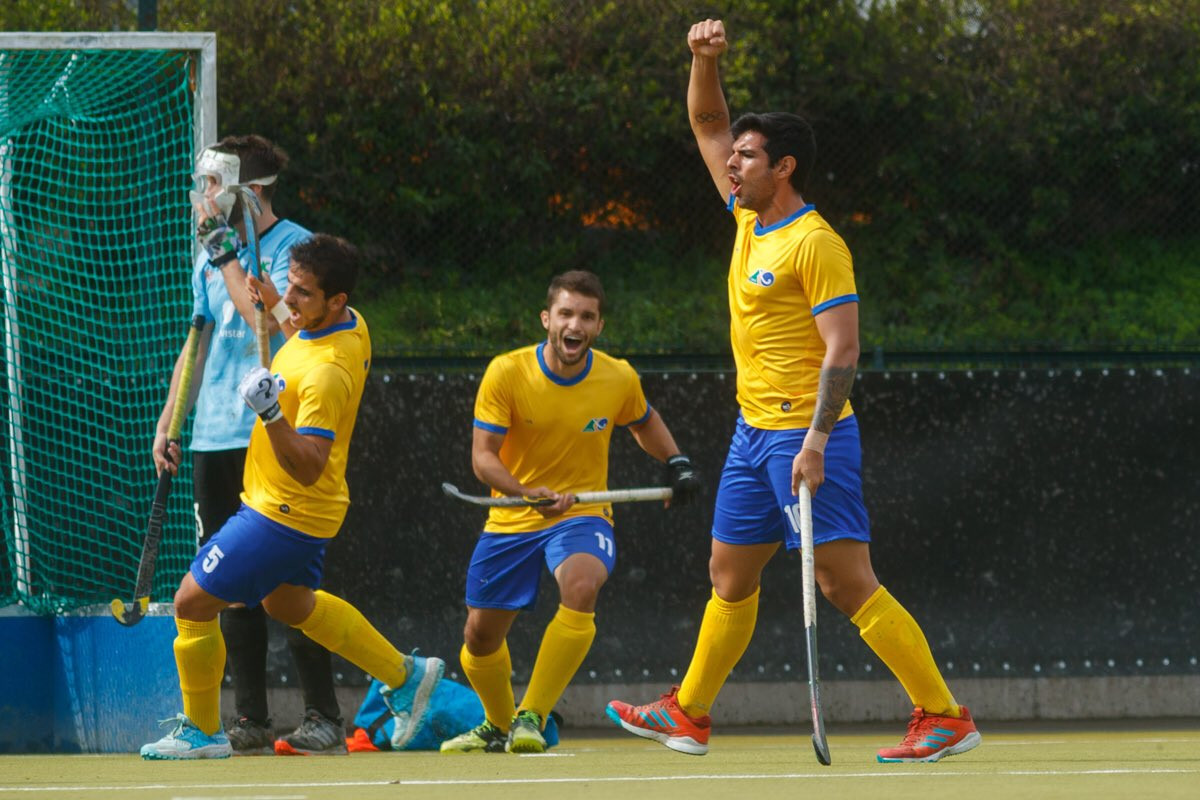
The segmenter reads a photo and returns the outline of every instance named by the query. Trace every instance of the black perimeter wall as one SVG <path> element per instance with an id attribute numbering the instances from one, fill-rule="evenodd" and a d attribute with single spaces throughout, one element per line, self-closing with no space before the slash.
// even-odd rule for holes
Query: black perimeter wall
<path id="1" fill-rule="evenodd" d="M 1200 370 L 1077 370 L 861 373 L 852 396 L 862 430 L 866 499 L 873 523 L 872 557 L 880 579 L 919 621 L 948 677 L 1200 674 L 1200 403 Z M 450 674 L 459 674 L 464 574 L 485 511 L 444 497 L 439 485 L 446 480 L 471 493 L 485 493 L 468 464 L 473 402 L 479 374 L 411 374 L 377 368 L 370 377 L 352 448 L 350 475 L 352 502 L 346 525 L 328 550 L 326 588 L 356 603 L 399 648 L 445 657 Z M 664 510 L 657 504 L 627 504 L 616 507 L 617 565 L 599 600 L 596 641 L 576 680 L 585 682 L 678 681 L 687 665 L 709 588 L 707 573 L 711 504 L 735 414 L 733 373 L 644 373 L 645 392 L 704 475 L 706 494 L 697 506 Z M 731 681 L 779 680 L 804 674 L 799 558 L 780 554 L 765 571 L 757 631 Z M 819 603 L 821 669 L 823 678 L 885 678 L 887 673 L 848 621 L 822 599 Z M 546 574 L 536 609 L 519 617 L 509 638 L 517 683 L 527 680 L 542 631 L 557 605 L 556 588 Z M 639 450 L 626 431 L 614 432 L 610 488 L 659 484 L 663 468 Z M 271 653 L 272 684 L 294 681 L 294 671 L 277 631 Z M 361 671 L 337 659 L 339 681 L 351 685 L 365 683 Z"/>

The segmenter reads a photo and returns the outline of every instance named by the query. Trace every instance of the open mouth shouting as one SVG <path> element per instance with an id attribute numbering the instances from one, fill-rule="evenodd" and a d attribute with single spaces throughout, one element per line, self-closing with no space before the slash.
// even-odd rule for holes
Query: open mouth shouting
<path id="1" fill-rule="evenodd" d="M 588 339 L 581 334 L 563 332 L 559 338 L 559 357 L 566 364 L 574 364 L 585 354 L 589 344 Z"/>

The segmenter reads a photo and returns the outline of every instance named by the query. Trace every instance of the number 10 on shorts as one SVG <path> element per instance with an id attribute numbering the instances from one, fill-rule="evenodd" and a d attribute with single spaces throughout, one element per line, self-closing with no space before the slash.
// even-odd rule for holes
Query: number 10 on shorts
<path id="1" fill-rule="evenodd" d="M 799 534 L 801 529 L 800 520 L 800 506 L 798 502 L 796 504 L 785 506 L 784 512 L 793 533 Z"/>

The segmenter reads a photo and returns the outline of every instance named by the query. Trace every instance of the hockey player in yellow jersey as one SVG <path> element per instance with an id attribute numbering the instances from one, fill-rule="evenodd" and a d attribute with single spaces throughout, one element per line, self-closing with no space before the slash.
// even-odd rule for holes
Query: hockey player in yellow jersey
<path id="1" fill-rule="evenodd" d="M 599 279 L 590 272 L 575 269 L 552 280 L 540 319 L 547 332 L 546 341 L 495 357 L 481 380 L 475 405 L 472 456 L 473 472 L 497 494 L 551 498 L 554 505 L 533 507 L 492 507 L 466 573 L 467 619 L 460 658 L 466 676 L 482 701 L 486 718 L 478 728 L 442 743 L 442 752 L 542 752 L 546 746 L 542 733 L 548 716 L 585 657 L 595 635 L 594 612 L 598 593 L 614 566 L 616 554 L 611 505 L 576 505 L 576 492 L 606 490 L 610 439 L 615 428 L 627 428 L 642 449 L 667 465 L 676 503 L 686 502 L 699 485 L 690 461 L 681 454 L 665 423 L 644 397 L 639 377 L 628 363 L 591 348 L 603 328 L 604 293 Z M 525 695 L 517 707 L 511 683 L 512 662 L 505 637 L 520 611 L 534 606 L 543 562 L 553 574 L 561 594 L 557 613 L 546 628 Z"/>
<path id="2" fill-rule="evenodd" d="M 389 686 L 383 693 L 397 721 L 392 745 L 401 750 L 418 732 L 430 696 L 445 670 L 441 659 L 400 654 L 351 603 L 319 590 L 326 546 L 340 529 L 350 499 L 345 476 L 350 441 L 371 358 L 370 339 L 364 319 L 348 305 L 362 259 L 356 247 L 337 237 L 318 234 L 293 248 L 280 322 L 291 335 L 272 360 L 272 371 L 259 366 L 246 373 L 237 390 L 261 419 L 251 434 L 247 455 L 241 509 L 200 549 L 173 599 L 178 632 L 174 647 L 184 705 L 167 736 L 140 749 L 144 759 L 228 758 L 232 749 L 221 724 L 219 703 L 226 648 L 217 619 L 220 610 L 234 603 L 262 605 L 270 616 L 303 631 L 309 637 Z"/>
<path id="3" fill-rule="evenodd" d="M 878 751 L 878 761 L 932 761 L 974 748 L 981 739 L 967 709 L 957 703 L 940 674 L 919 624 L 878 582 L 869 557 L 870 530 L 863 496 L 858 424 L 848 399 L 859 357 L 858 298 L 850 252 L 841 238 L 801 195 L 816 154 L 813 131 L 801 117 L 781 112 L 743 115 L 732 126 L 718 74 L 718 58 L 728 47 L 723 22 L 709 19 L 691 26 L 687 40 L 693 56 L 687 96 L 688 117 L 706 167 L 738 226 L 728 276 L 732 348 L 737 369 L 737 397 L 740 413 L 719 485 L 712 529 L 710 572 L 714 590 L 705 611 L 692 660 L 681 684 L 650 705 L 610 702 L 605 712 L 619 726 L 681 752 L 699 755 L 707 752 L 713 702 L 748 645 L 755 627 L 762 570 L 781 546 L 799 549 L 799 532 L 794 511 L 801 480 L 811 490 L 816 580 L 826 598 L 858 627 L 862 637 L 899 680 L 915 706 L 907 734 L 899 746 Z"/>

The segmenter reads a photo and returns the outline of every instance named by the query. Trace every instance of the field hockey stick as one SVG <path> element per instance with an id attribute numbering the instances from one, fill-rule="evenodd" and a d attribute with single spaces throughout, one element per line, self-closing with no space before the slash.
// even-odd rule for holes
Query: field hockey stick
<path id="1" fill-rule="evenodd" d="M 587 492 L 576 493 L 576 504 L 591 504 L 621 502 L 634 502 L 672 499 L 673 492 L 670 487 L 648 487 L 648 488 Z M 488 507 L 532 507 L 553 505 L 556 501 L 551 498 L 507 496 L 499 497 L 466 495 L 452 484 L 443 482 L 442 489 L 445 494 L 465 502 Z"/>
<path id="2" fill-rule="evenodd" d="M 258 218 L 263 211 L 258 198 L 251 187 L 247 185 L 238 185 L 238 190 L 242 197 L 245 208 L 245 222 L 251 274 L 260 281 L 262 280 L 259 245 L 256 227 Z M 260 296 L 259 300 L 255 302 L 254 322 L 257 347 L 261 366 L 269 369 L 271 359 L 270 355 L 269 332 L 265 308 Z"/>
<path id="3" fill-rule="evenodd" d="M 110 602 L 110 610 L 115 619 L 124 626 L 132 626 L 138 623 L 147 613 L 166 512 L 166 506 L 172 483 L 172 472 L 165 468 L 160 472 L 139 562 L 133 601 L 127 604 L 117 597 Z M 178 382 L 174 406 L 167 435 L 167 458 L 171 459 L 170 448 L 171 443 L 180 444 L 182 428 L 187 415 L 192 378 L 197 354 L 200 335 L 205 323 L 204 316 L 197 315 L 192 318 L 185 347 L 185 355 Z"/>
<path id="4" fill-rule="evenodd" d="M 812 741 L 817 760 L 826 767 L 832 763 L 825 730 L 820 698 L 817 653 L 817 622 L 813 530 L 810 492 L 806 482 L 801 481 L 798 502 L 801 550 L 804 618 L 809 689 L 813 730 Z"/>

